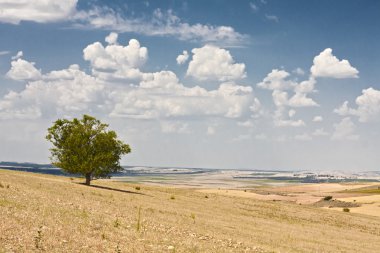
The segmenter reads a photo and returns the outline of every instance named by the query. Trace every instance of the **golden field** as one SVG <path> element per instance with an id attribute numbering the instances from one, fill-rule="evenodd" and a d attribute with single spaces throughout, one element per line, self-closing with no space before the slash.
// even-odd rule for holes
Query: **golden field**
<path id="1" fill-rule="evenodd" d="M 4 170 L 0 170 L 0 252 L 232 252 L 380 252 L 380 217 L 358 213 L 338 211 L 316 207 L 312 205 L 277 199 L 258 199 L 241 190 L 239 195 L 235 191 L 223 190 L 207 190 L 131 184 L 106 180 L 93 180 L 93 188 L 78 183 L 83 180 L 62 177 Z M 370 195 L 352 196 L 357 200 Z M 362 202 L 369 201 L 364 198 Z"/>

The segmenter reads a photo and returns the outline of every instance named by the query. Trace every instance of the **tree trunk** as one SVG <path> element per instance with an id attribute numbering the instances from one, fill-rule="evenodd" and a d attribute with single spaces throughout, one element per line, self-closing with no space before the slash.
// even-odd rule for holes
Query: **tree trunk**
<path id="1" fill-rule="evenodd" d="M 91 173 L 87 173 L 86 175 L 85 173 L 86 182 L 85 183 L 86 185 L 90 185 L 91 177 Z"/>

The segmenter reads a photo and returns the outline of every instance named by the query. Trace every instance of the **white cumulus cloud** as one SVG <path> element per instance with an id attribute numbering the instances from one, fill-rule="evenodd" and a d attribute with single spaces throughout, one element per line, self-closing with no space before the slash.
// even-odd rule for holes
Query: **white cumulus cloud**
<path id="1" fill-rule="evenodd" d="M 352 114 L 353 112 L 353 110 L 349 108 L 348 103 L 350 102 L 346 101 L 338 108 L 334 109 L 334 112 L 342 116 L 346 116 Z"/>
<path id="2" fill-rule="evenodd" d="M 188 60 L 189 56 L 188 52 L 185 50 L 181 53 L 183 54 L 178 55 L 176 59 L 178 65 L 184 64 L 187 60 Z"/>
<path id="3" fill-rule="evenodd" d="M 112 116 L 146 119 L 161 118 L 170 118 L 191 116 L 194 117 L 207 117 L 205 116 L 232 118 L 239 118 L 250 113 L 250 105 L 254 102 L 254 98 L 251 87 L 245 86 L 241 86 L 231 83 L 224 83 L 220 85 L 218 89 L 209 91 L 198 86 L 190 88 L 183 86 L 173 72 L 162 71 L 153 74 L 153 78 L 148 81 L 142 81 L 139 87 L 134 87 L 131 89 L 119 90 L 116 92 L 112 93 L 112 97 L 115 102 L 115 106 L 111 113 Z"/>
<path id="4" fill-rule="evenodd" d="M 117 44 L 118 34 L 114 32 L 111 32 L 105 39 L 105 41 L 109 44 Z"/>
<path id="5" fill-rule="evenodd" d="M 0 118 L 4 119 L 15 118 L 27 118 L 25 119 L 44 117 L 49 117 L 57 115 L 64 115 L 68 112 L 90 112 L 94 110 L 98 110 L 97 106 L 103 101 L 103 95 L 104 85 L 98 82 L 92 77 L 80 70 L 78 65 L 72 65 L 67 69 L 49 72 L 45 75 L 41 75 L 39 80 L 29 81 L 24 90 L 17 92 L 11 91 L 0 100 Z"/>
<path id="6" fill-rule="evenodd" d="M 242 79 L 246 77 L 245 68 L 245 64 L 241 63 L 235 63 L 235 62 L 229 51 L 215 46 L 207 45 L 201 48 L 194 48 L 192 51 L 193 55 L 188 67 L 187 75 L 203 81 L 209 80 L 224 81 L 229 81 Z"/>
<path id="7" fill-rule="evenodd" d="M 352 67 L 349 61 L 344 59 L 340 60 L 332 54 L 332 48 L 327 48 L 317 56 L 313 59 L 313 65 L 310 70 L 313 77 L 325 77 L 342 79 L 343 78 L 358 78 L 358 74 L 359 72 L 356 68 Z"/>
<path id="8" fill-rule="evenodd" d="M 0 0 L 0 22 L 14 24 L 18 24 L 22 21 L 32 21 L 40 23 L 44 23 L 60 21 L 65 20 L 71 17 L 76 11 L 77 0 L 42 0 L 44 1 L 38 0 L 33 1 L 27 0 Z"/>
<path id="9" fill-rule="evenodd" d="M 380 91 L 370 87 L 370 88 L 362 90 L 362 95 L 358 96 L 355 101 L 357 108 L 350 108 L 348 105 L 348 101 L 345 101 L 340 107 L 335 109 L 334 112 L 342 116 L 352 115 L 359 117 L 359 122 L 366 122 L 378 120 L 380 115 Z"/>
<path id="10" fill-rule="evenodd" d="M 16 55 L 14 57 L 13 55 L 11 59 L 13 60 L 16 60 L 23 57 L 23 51 L 18 51 Z"/>
<path id="11" fill-rule="evenodd" d="M 352 121 L 350 117 L 344 117 L 339 123 L 335 124 L 334 125 L 334 131 L 331 137 L 332 140 L 357 140 L 359 139 L 359 135 L 356 135 L 355 132 L 355 125 Z"/>
<path id="12" fill-rule="evenodd" d="M 318 104 L 311 98 L 307 97 L 307 94 L 305 93 L 295 93 L 289 100 L 288 105 L 294 107 L 305 107 L 314 106 L 318 106 Z"/>
<path id="13" fill-rule="evenodd" d="M 263 80 L 263 81 L 257 84 L 257 86 L 264 89 L 275 90 L 284 90 L 292 88 L 296 85 L 296 83 L 290 80 L 286 80 L 290 75 L 289 73 L 283 70 L 273 69 Z"/>
<path id="14" fill-rule="evenodd" d="M 309 79 L 298 83 L 287 78 L 291 75 L 289 73 L 283 70 L 274 69 L 263 79 L 264 80 L 256 85 L 260 88 L 273 90 L 272 96 L 274 103 L 278 106 L 285 106 L 298 107 L 319 106 L 312 98 L 307 97 L 307 94 L 314 92 L 314 86 L 316 82 L 314 78 Z M 289 90 L 292 89 L 295 93 L 289 100 L 288 96 L 288 92 L 282 90 Z"/>
<path id="15" fill-rule="evenodd" d="M 148 58 L 148 51 L 146 47 L 141 47 L 139 42 L 135 39 L 130 40 L 127 46 L 120 45 L 116 44 L 117 40 L 117 34 L 112 33 L 105 38 L 109 43 L 105 48 L 100 42 L 96 42 L 87 46 L 83 51 L 83 55 L 84 59 L 90 62 L 93 72 L 93 74 L 103 79 L 116 78 L 139 79 L 142 74 L 139 69 L 146 61 Z"/>
<path id="16" fill-rule="evenodd" d="M 356 98 L 355 102 L 358 106 L 356 110 L 355 109 L 355 114 L 359 117 L 359 121 L 364 122 L 366 122 L 372 120 L 378 119 L 380 114 L 380 91 L 372 88 L 371 86 L 370 88 L 362 90 L 362 95 Z"/>
<path id="17" fill-rule="evenodd" d="M 306 125 L 304 121 L 300 119 L 297 120 L 290 116 L 292 113 L 294 117 L 294 115 L 292 111 L 289 115 L 289 111 L 287 116 L 286 114 L 285 107 L 281 106 L 279 107 L 278 107 L 274 113 L 273 119 L 274 121 L 274 125 L 277 127 L 302 127 Z M 285 117 L 288 116 L 288 118 Z"/>
<path id="18" fill-rule="evenodd" d="M 291 109 L 286 115 L 285 111 L 287 107 L 304 107 L 319 106 L 312 98 L 308 97 L 308 94 L 315 92 L 314 86 L 316 82 L 315 78 L 312 77 L 299 83 L 289 79 L 290 74 L 284 70 L 273 69 L 263 80 L 263 81 L 257 84 L 258 87 L 264 89 L 272 90 L 272 98 L 276 108 L 273 117 L 274 125 L 280 127 L 289 126 L 296 127 L 305 126 L 305 122 L 301 119 L 297 120 L 290 119 L 295 116 L 295 110 Z"/>
<path id="19" fill-rule="evenodd" d="M 20 80 L 18 81 L 29 80 L 36 80 L 40 78 L 41 78 L 41 71 L 35 68 L 35 64 L 34 62 L 30 62 L 23 59 L 17 57 L 17 58 L 12 61 L 11 64 L 11 68 L 6 74 L 7 77 L 14 80 Z M 21 58 L 22 54 L 22 52 L 20 56 Z"/>
<path id="20" fill-rule="evenodd" d="M 117 35 L 111 33 L 107 38 L 109 45 L 103 46 L 99 41 L 89 45 L 84 49 L 83 57 L 90 62 L 90 73 L 85 73 L 78 65 L 74 64 L 67 69 L 55 70 L 43 74 L 40 70 L 35 69 L 34 64 L 20 58 L 21 54 L 12 61 L 12 66 L 8 73 L 9 78 L 25 81 L 26 87 L 20 91 L 11 91 L 0 99 L 0 118 L 37 118 L 42 117 L 49 118 L 59 116 L 75 115 L 79 113 L 90 113 L 137 119 L 154 119 L 163 120 L 162 130 L 166 132 L 174 131 L 179 132 L 184 132 L 185 127 L 171 124 L 173 119 L 200 118 L 216 118 L 246 120 L 260 112 L 260 101 L 254 96 L 252 87 L 240 85 L 232 81 L 220 83 L 217 89 L 210 90 L 197 86 L 187 87 L 182 84 L 174 72 L 168 70 L 155 72 L 143 72 L 140 68 L 147 59 L 147 49 L 136 40 L 132 38 L 127 46 L 117 44 Z M 137 79 L 132 79 L 128 72 L 132 70 L 139 74 Z"/>

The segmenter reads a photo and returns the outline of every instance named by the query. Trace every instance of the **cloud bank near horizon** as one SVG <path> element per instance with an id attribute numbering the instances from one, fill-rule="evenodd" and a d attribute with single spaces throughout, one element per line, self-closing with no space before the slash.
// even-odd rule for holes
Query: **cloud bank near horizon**
<path id="1" fill-rule="evenodd" d="M 259 121 L 269 120 L 262 114 L 269 109 L 264 108 L 251 85 L 240 84 L 247 76 L 244 63 L 236 63 L 229 51 L 220 47 L 209 45 L 192 49 L 189 56 L 185 50 L 180 61 L 183 66 L 188 59 L 186 75 L 207 86 L 208 82 L 218 82 L 218 88 L 210 90 L 198 85 L 184 85 L 173 71 L 163 70 L 156 72 L 144 72 L 144 65 L 149 59 L 148 48 L 140 45 L 138 40 L 130 39 L 127 45 L 118 44 L 118 33 L 112 32 L 105 38 L 105 44 L 97 41 L 83 48 L 83 57 L 90 65 L 90 72 L 86 73 L 78 64 L 72 64 L 67 69 L 55 70 L 45 73 L 36 67 L 36 63 L 25 60 L 22 50 L 12 57 L 11 67 L 6 74 L 6 78 L 25 83 L 25 88 L 18 92 L 12 90 L 0 99 L 0 119 L 31 119 L 60 117 L 88 113 L 113 117 L 147 120 L 160 120 L 163 132 L 172 132 L 175 127 L 171 127 L 164 121 L 176 119 L 184 122 L 190 118 L 208 121 L 217 118 L 238 120 L 237 126 L 253 127 Z M 309 78 L 298 82 L 286 70 L 274 69 L 260 82 L 256 84 L 258 88 L 271 91 L 275 109 L 271 114 L 273 127 L 304 127 L 314 122 L 321 122 L 323 118 L 319 115 L 314 115 L 313 120 L 307 123 L 303 118 L 297 118 L 297 109 L 321 106 L 311 97 L 317 92 L 315 88 L 319 78 L 357 78 L 358 71 L 346 60 L 339 61 L 332 53 L 331 49 L 327 48 L 314 58 Z M 334 131 L 331 135 L 332 140 L 356 140 L 360 136 L 350 134 L 354 131 L 353 122 L 348 116 L 357 116 L 360 122 L 366 122 L 376 118 L 380 114 L 379 103 L 380 91 L 371 88 L 363 90 L 363 94 L 356 99 L 357 109 L 348 108 L 348 101 L 333 111 L 345 117 L 340 123 L 334 124 Z M 324 131 L 316 129 L 316 132 L 295 136 L 295 140 L 310 140 L 314 137 L 328 135 Z M 179 133 L 186 132 L 183 127 L 179 127 Z M 207 126 L 209 134 L 211 128 Z"/>

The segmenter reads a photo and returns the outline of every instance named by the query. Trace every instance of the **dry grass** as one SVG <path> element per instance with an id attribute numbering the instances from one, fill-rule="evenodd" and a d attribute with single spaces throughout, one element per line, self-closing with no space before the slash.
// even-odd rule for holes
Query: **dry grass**
<path id="1" fill-rule="evenodd" d="M 380 194 L 380 185 L 377 184 L 375 185 L 364 187 L 353 189 L 344 192 L 347 193 L 353 193 L 370 194 Z"/>
<path id="2" fill-rule="evenodd" d="M 351 209 L 352 214 L 353 213 L 360 213 L 380 217 L 380 195 L 370 194 L 371 195 L 361 194 L 361 196 L 349 197 L 343 197 L 338 199 L 345 202 L 354 203 L 356 203 L 360 205 L 360 207 L 356 207 Z"/>
<path id="3" fill-rule="evenodd" d="M 93 182 L 97 187 L 84 186 L 68 178 L 19 172 L 0 170 L 0 211 L 0 252 L 191 252 L 376 252 L 380 247 L 380 218 L 351 213 L 338 212 L 281 201 L 267 201 L 241 197 L 208 193 L 206 198 L 204 193 L 189 189 L 168 188 L 143 185 L 140 190 L 136 190 L 136 185 L 106 181 Z"/>

